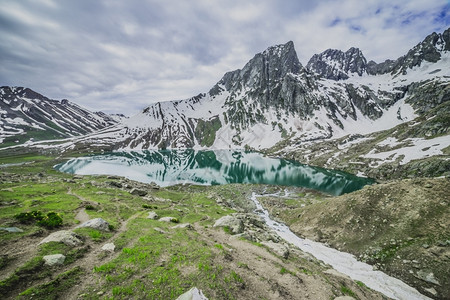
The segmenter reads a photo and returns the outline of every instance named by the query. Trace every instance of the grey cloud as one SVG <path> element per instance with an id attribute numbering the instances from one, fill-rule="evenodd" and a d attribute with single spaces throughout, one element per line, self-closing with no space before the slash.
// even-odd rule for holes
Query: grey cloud
<path id="1" fill-rule="evenodd" d="M 55 99 L 67 98 L 91 109 L 109 112 L 134 113 L 155 101 L 187 98 L 207 90 L 218 81 L 225 72 L 242 67 L 255 54 L 272 45 L 294 40 L 301 63 L 305 64 L 312 55 L 328 48 L 347 49 L 352 46 L 360 47 L 369 59 L 397 58 L 434 30 L 442 30 L 448 27 L 446 0 L 410 1 L 406 4 L 401 0 L 364 1 L 344 0 L 335 1 L 261 0 L 257 1 L 221 0 L 216 1 L 200 0 L 192 1 L 168 0 L 130 1 L 106 0 L 101 1 L 79 0 L 60 0 L 22 1 L 4 0 L 0 9 L 0 58 L 0 85 L 24 85 Z"/>

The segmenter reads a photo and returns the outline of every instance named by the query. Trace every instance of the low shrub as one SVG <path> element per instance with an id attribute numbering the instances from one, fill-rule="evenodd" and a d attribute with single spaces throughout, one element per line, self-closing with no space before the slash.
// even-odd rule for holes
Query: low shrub
<path id="1" fill-rule="evenodd" d="M 55 212 L 50 212 L 45 215 L 40 211 L 32 211 L 30 212 L 26 212 L 15 215 L 15 217 L 20 223 L 27 224 L 31 224 L 36 222 L 39 226 L 42 226 L 51 229 L 62 226 L 63 220 L 60 215 Z"/>
<path id="2" fill-rule="evenodd" d="M 33 211 L 20 213 L 14 216 L 20 223 L 26 224 L 30 224 L 43 219 L 45 217 L 44 216 L 41 211 L 37 211 L 35 210 Z"/>

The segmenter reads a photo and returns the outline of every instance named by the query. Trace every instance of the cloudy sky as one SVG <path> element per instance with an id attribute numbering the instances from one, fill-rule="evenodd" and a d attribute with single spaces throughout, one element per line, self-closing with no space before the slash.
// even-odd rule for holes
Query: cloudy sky
<path id="1" fill-rule="evenodd" d="M 228 71 L 240 68 L 257 53 L 273 45 L 293 40 L 301 63 L 305 65 L 313 54 L 332 48 L 346 50 L 353 46 L 360 48 L 368 60 L 381 61 L 398 58 L 432 32 L 442 32 L 450 26 L 450 0 L 444 0 L 325 0 L 321 1 L 301 0 L 194 0 L 190 1 L 176 0 L 97 0 L 0 0 L 0 85 L 26 86 L 53 99 L 66 98 L 89 109 L 131 115 L 153 102 L 188 98 L 210 89 Z"/>

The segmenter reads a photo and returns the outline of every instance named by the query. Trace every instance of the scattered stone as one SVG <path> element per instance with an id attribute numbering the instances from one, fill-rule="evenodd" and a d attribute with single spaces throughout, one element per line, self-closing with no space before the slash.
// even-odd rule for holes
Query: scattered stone
<path id="1" fill-rule="evenodd" d="M 156 220 L 160 217 L 159 216 L 156 212 L 152 211 L 150 213 L 149 211 L 147 218 L 150 219 Z"/>
<path id="2" fill-rule="evenodd" d="M 267 241 L 265 242 L 261 242 L 261 244 L 267 247 L 276 254 L 286 259 L 288 258 L 289 254 L 289 249 L 285 245 L 277 243 L 275 243 L 271 241 Z"/>
<path id="3" fill-rule="evenodd" d="M 110 224 L 108 222 L 101 218 L 96 218 L 87 221 L 81 224 L 74 228 L 82 228 L 87 227 L 103 231 L 109 231 L 109 226 Z"/>
<path id="4" fill-rule="evenodd" d="M 45 265 L 51 266 L 58 265 L 62 265 L 64 262 L 66 257 L 62 254 L 56 254 L 52 255 L 47 255 L 43 257 L 44 262 L 45 260 Z"/>
<path id="5" fill-rule="evenodd" d="M 154 182 L 151 182 L 149 185 L 151 189 L 159 190 L 160 188 L 160 186 Z"/>
<path id="6" fill-rule="evenodd" d="M 148 194 L 147 193 L 146 191 L 135 188 L 134 188 L 129 192 L 133 195 L 141 196 L 142 197 Z"/>
<path id="7" fill-rule="evenodd" d="M 450 240 L 444 240 L 446 241 L 439 240 L 438 242 L 438 246 L 442 247 L 446 247 L 446 246 L 450 245 Z"/>
<path id="8" fill-rule="evenodd" d="M 39 244 L 40 245 L 45 243 L 54 242 L 60 242 L 65 244 L 69 246 L 77 246 L 83 243 L 79 237 L 78 235 L 71 231 L 66 230 L 62 230 L 60 231 L 54 232 L 42 240 Z"/>
<path id="9" fill-rule="evenodd" d="M 0 227 L 0 231 L 1 230 L 13 233 L 18 233 L 23 232 L 23 230 L 19 228 L 15 227 Z"/>
<path id="10" fill-rule="evenodd" d="M 104 291 L 99 291 L 100 292 L 96 292 L 98 293 L 96 294 L 100 296 L 104 294 Z"/>
<path id="11" fill-rule="evenodd" d="M 182 223 L 184 224 L 179 224 L 175 226 L 172 227 L 172 229 L 182 228 L 193 229 L 193 226 L 189 223 Z"/>
<path id="12" fill-rule="evenodd" d="M 441 285 L 440 284 L 437 280 L 432 272 L 428 272 L 421 270 L 417 272 L 417 278 L 418 278 L 427 282 L 432 283 L 437 285 Z"/>
<path id="13" fill-rule="evenodd" d="M 119 182 L 115 181 L 111 181 L 110 183 L 109 181 L 109 185 L 114 187 L 121 188 L 122 188 L 122 184 Z"/>
<path id="14" fill-rule="evenodd" d="M 179 296 L 176 300 L 208 300 L 208 298 L 203 295 L 202 291 L 195 287 L 193 287 L 187 292 Z"/>
<path id="15" fill-rule="evenodd" d="M 430 288 L 425 288 L 424 290 L 435 296 L 437 296 L 437 291 L 432 287 Z"/>
<path id="16" fill-rule="evenodd" d="M 216 221 L 213 227 L 228 227 L 230 230 L 232 234 L 239 234 L 243 232 L 244 230 L 244 225 L 241 219 L 231 215 L 227 215 L 227 216 L 222 217 Z"/>
<path id="17" fill-rule="evenodd" d="M 111 175 L 106 177 L 108 178 L 106 179 L 119 180 L 120 178 L 120 177 L 115 175 Z"/>
<path id="18" fill-rule="evenodd" d="M 178 219 L 173 217 L 169 217 L 169 216 L 167 217 L 163 217 L 159 219 L 159 221 L 164 222 L 172 222 L 177 223 L 178 221 Z"/>
<path id="19" fill-rule="evenodd" d="M 108 244 L 104 244 L 101 249 L 102 250 L 108 252 L 114 252 L 115 248 L 115 245 L 112 243 L 106 243 Z"/>
<path id="20" fill-rule="evenodd" d="M 341 296 L 334 298 L 334 300 L 355 300 L 355 298 L 350 296 Z"/>
<path id="21" fill-rule="evenodd" d="M 166 232 L 160 228 L 159 227 L 155 227 L 154 230 L 162 234 L 166 234 L 168 232 Z"/>

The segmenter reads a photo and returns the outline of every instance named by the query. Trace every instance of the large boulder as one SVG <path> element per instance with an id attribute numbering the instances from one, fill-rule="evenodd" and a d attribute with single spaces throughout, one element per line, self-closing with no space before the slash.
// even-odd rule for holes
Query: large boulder
<path id="1" fill-rule="evenodd" d="M 129 192 L 133 195 L 142 196 L 142 197 L 147 195 L 147 191 L 141 190 L 137 188 L 134 188 Z"/>
<path id="2" fill-rule="evenodd" d="M 40 245 L 45 243 L 54 242 L 58 242 L 63 243 L 69 246 L 77 246 L 83 243 L 79 237 L 78 235 L 71 231 L 66 230 L 62 230 L 60 231 L 54 232 L 42 240 L 39 244 Z"/>
<path id="3" fill-rule="evenodd" d="M 225 227 L 229 228 L 231 233 L 234 234 L 239 234 L 243 232 L 244 230 L 244 225 L 241 219 L 231 215 L 227 215 L 227 216 L 222 217 L 216 221 L 213 227 Z"/>
<path id="4" fill-rule="evenodd" d="M 109 231 L 109 226 L 110 224 L 108 222 L 101 218 L 96 218 L 87 221 L 81 224 L 74 228 L 82 228 L 87 227 L 103 231 Z"/>
<path id="5" fill-rule="evenodd" d="M 115 248 L 115 247 L 114 243 L 106 243 L 108 244 L 104 244 L 101 249 L 102 251 L 109 252 L 114 252 Z"/>
<path id="6" fill-rule="evenodd" d="M 208 300 L 208 298 L 203 295 L 202 291 L 195 287 L 193 287 L 187 292 L 179 296 L 176 300 Z"/>
<path id="7" fill-rule="evenodd" d="M 156 220 L 160 217 L 159 216 L 156 212 L 152 211 L 150 213 L 149 211 L 147 218 L 150 219 Z"/>

